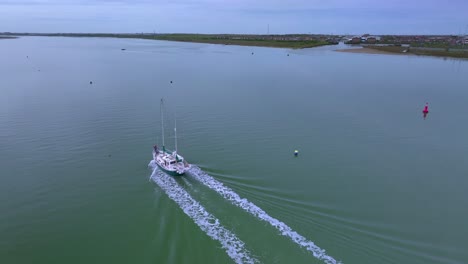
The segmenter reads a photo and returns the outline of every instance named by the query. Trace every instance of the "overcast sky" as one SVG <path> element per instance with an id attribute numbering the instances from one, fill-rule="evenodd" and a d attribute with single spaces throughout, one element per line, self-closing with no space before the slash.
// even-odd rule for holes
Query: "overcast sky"
<path id="1" fill-rule="evenodd" d="M 294 33 L 359 34 L 363 33 L 380 34 L 455 34 L 468 33 L 468 0 L 290 0 L 138 0 L 0 0 L 0 32 L 142 32 L 219 33 L 239 33 L 260 34 L 267 33 L 268 25 L 271 34 Z"/>

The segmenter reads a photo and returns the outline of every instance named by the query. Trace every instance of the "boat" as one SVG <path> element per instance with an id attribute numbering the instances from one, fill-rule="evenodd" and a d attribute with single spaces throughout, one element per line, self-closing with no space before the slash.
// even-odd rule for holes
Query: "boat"
<path id="1" fill-rule="evenodd" d="M 173 151 L 168 150 L 165 145 L 164 130 L 164 120 L 163 109 L 164 101 L 165 100 L 161 99 L 160 109 L 161 113 L 161 118 L 162 140 L 162 148 L 160 149 L 157 145 L 153 146 L 153 157 L 155 162 L 161 170 L 168 174 L 172 176 L 179 176 L 184 175 L 186 171 L 190 168 L 190 164 L 186 162 L 182 156 L 178 154 L 177 149 L 177 139 L 176 120 L 174 130 L 175 136 L 175 150 Z"/>

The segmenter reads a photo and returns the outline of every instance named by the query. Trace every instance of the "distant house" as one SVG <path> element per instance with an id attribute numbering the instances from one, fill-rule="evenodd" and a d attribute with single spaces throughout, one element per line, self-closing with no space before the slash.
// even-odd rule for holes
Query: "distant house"
<path id="1" fill-rule="evenodd" d="M 379 43 L 381 38 L 377 36 L 370 36 L 366 38 L 366 43 L 373 44 L 377 43 L 378 41 Z"/>
<path id="2" fill-rule="evenodd" d="M 366 38 L 370 36 L 370 34 L 365 34 L 361 36 L 364 38 Z"/>
<path id="3" fill-rule="evenodd" d="M 368 44 L 375 44 L 377 41 L 378 40 L 374 37 L 368 37 L 366 41 Z"/>
<path id="4" fill-rule="evenodd" d="M 353 37 L 351 40 L 351 44 L 357 44 L 361 43 L 361 38 L 359 37 Z"/>

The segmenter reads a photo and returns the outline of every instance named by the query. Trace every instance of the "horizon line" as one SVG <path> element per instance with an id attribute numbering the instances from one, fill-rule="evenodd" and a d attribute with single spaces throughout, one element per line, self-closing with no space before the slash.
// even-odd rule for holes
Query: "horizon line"
<path id="1" fill-rule="evenodd" d="M 296 33 L 266 34 L 240 33 L 193 33 L 173 32 L 169 33 L 167 32 L 163 33 L 161 32 L 157 33 L 151 32 L 121 32 L 117 33 L 103 32 L 97 32 L 93 33 L 85 32 L 12 32 L 7 31 L 3 32 L 0 32 L 0 35 L 11 35 L 34 34 L 40 35 L 53 34 L 59 34 L 80 35 L 78 34 L 95 35 L 103 34 L 112 35 L 161 35 L 170 34 L 177 35 L 175 34 L 186 35 L 249 35 L 256 36 L 254 35 L 267 36 L 290 35 L 309 35 L 342 36 L 360 36 L 368 34 L 370 36 L 468 36 L 467 34 L 372 34 L 368 33 L 358 34 L 351 34 L 347 33 L 343 34 L 336 34 L 314 33 Z"/>

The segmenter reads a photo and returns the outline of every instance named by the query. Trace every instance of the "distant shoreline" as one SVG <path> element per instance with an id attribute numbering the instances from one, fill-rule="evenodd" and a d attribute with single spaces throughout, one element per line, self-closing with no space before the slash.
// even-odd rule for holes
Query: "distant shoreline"
<path id="1" fill-rule="evenodd" d="M 442 57 L 446 58 L 447 57 L 453 58 L 468 59 L 468 50 L 465 51 L 449 49 L 437 49 L 425 48 L 413 47 L 391 46 L 369 46 L 371 45 L 360 48 L 356 48 L 336 50 L 336 51 L 341 52 L 355 53 L 374 54 L 399 55 L 418 55 L 423 56 Z"/>
<path id="2" fill-rule="evenodd" d="M 13 36 L 0 36 L 0 39 L 15 39 L 19 37 Z"/>
<path id="3" fill-rule="evenodd" d="M 252 35 L 230 34 L 103 34 L 71 33 L 56 33 L 52 34 L 32 33 L 11 33 L 12 36 L 35 36 L 58 37 L 90 37 L 113 38 L 128 38 L 154 40 L 159 40 L 183 42 L 214 44 L 225 45 L 252 46 L 262 47 L 283 48 L 297 49 L 310 48 L 328 45 L 335 45 L 339 43 L 333 39 L 329 39 L 329 36 L 323 35 L 290 34 L 288 35 Z"/>
<path id="4" fill-rule="evenodd" d="M 398 55 L 406 55 L 408 54 L 400 53 L 393 53 L 391 52 L 374 49 L 363 47 L 362 48 L 358 48 L 342 49 L 336 50 L 334 51 L 341 52 L 352 53 L 377 54 L 381 54 Z"/>

